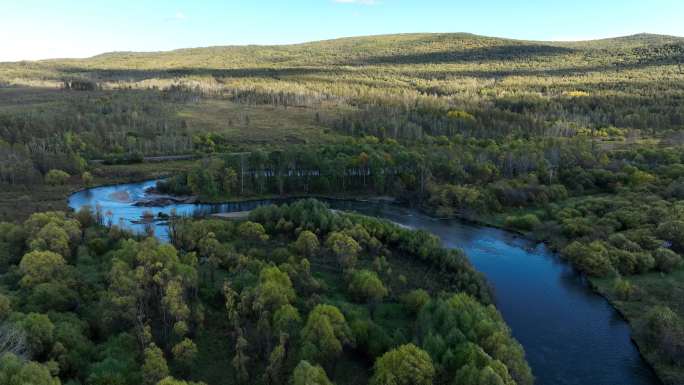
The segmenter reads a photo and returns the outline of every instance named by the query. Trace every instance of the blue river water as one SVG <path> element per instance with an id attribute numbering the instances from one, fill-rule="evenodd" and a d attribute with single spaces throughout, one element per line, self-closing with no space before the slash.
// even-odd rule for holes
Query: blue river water
<path id="1" fill-rule="evenodd" d="M 440 237 L 446 247 L 460 248 L 464 250 L 475 267 L 485 275 L 494 288 L 496 305 L 511 329 L 514 336 L 524 347 L 528 361 L 539 385 L 655 385 L 660 383 L 649 366 L 644 362 L 630 338 L 630 328 L 606 300 L 593 292 L 583 277 L 541 244 L 534 243 L 501 230 L 468 224 L 455 220 L 437 220 L 413 210 L 385 203 L 345 201 L 328 201 L 331 208 L 351 211 L 386 219 L 407 227 L 426 230 Z M 212 213 L 246 211 L 271 202 L 265 201 L 219 204 L 179 204 L 163 207 L 138 207 L 133 204 L 151 198 L 146 190 L 155 185 L 155 181 L 93 188 L 75 193 L 69 199 L 69 206 L 75 210 L 85 205 L 93 207 L 99 206 L 107 221 L 138 231 L 143 231 L 146 225 L 139 223 L 144 212 L 171 214 L 173 209 L 177 215 L 200 216 Z M 168 240 L 167 228 L 162 220 L 149 225 L 157 237 Z"/>

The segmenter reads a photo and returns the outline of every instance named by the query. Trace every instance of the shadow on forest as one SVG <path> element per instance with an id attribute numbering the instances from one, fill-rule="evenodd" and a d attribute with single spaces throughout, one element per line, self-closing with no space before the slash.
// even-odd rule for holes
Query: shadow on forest
<path id="1" fill-rule="evenodd" d="M 171 79 L 192 76 L 201 76 L 219 78 L 268 78 L 278 80 L 282 78 L 293 77 L 319 76 L 337 78 L 348 75 L 352 77 L 362 71 L 377 72 L 383 70 L 372 66 L 403 65 L 417 65 L 417 68 L 401 68 L 398 73 L 419 78 L 439 79 L 455 77 L 492 78 L 500 78 L 510 76 L 554 76 L 581 75 L 592 72 L 606 72 L 645 68 L 652 66 L 676 64 L 680 59 L 675 55 L 658 55 L 624 56 L 617 54 L 605 61 L 598 63 L 589 56 L 579 60 L 580 65 L 568 65 L 562 56 L 585 52 L 577 49 L 540 44 L 524 45 L 508 45 L 460 50 L 388 55 L 374 55 L 341 61 L 325 66 L 293 66 L 277 67 L 277 63 L 263 62 L 273 67 L 229 68 L 193 68 L 189 67 L 162 69 L 105 69 L 70 66 L 60 67 L 54 80 L 60 80 L 71 77 L 84 77 L 96 81 L 138 81 L 156 79 Z M 426 70 L 419 65 L 444 65 L 445 67 Z M 448 68 L 448 64 L 461 64 L 464 68 Z"/>
<path id="2" fill-rule="evenodd" d="M 92 80 L 133 81 L 139 81 L 153 79 L 167 79 L 180 78 L 190 76 L 209 76 L 217 78 L 239 78 L 262 77 L 276 79 L 282 77 L 316 75 L 330 75 L 339 74 L 346 71 L 335 67 L 326 68 L 318 67 L 295 67 L 273 68 L 239 68 L 229 69 L 207 68 L 184 68 L 140 70 L 134 69 L 98 69 L 74 67 L 66 67 L 59 70 L 66 76 L 86 76 Z"/>
<path id="3" fill-rule="evenodd" d="M 557 68 L 525 68 L 493 70 L 446 70 L 424 71 L 418 70 L 406 71 L 406 74 L 419 78 L 428 79 L 434 79 L 438 80 L 456 77 L 468 77 L 485 79 L 496 78 L 501 78 L 514 76 L 529 77 L 545 77 L 568 76 L 585 75 L 590 73 L 599 72 L 603 73 L 612 72 L 620 72 L 630 70 L 635 70 L 666 65 L 672 65 L 678 63 L 673 60 L 643 60 L 626 63 L 612 63 L 582 66 L 576 66 Z"/>
<path id="4" fill-rule="evenodd" d="M 272 69 L 264 68 L 218 69 L 190 69 L 186 68 L 170 69 L 132 70 L 126 69 L 106 70 L 71 67 L 62 69 L 59 75 L 51 79 L 59 81 L 66 79 L 83 77 L 95 81 L 126 81 L 133 82 L 157 79 L 177 79 L 194 76 L 220 78 L 269 78 L 275 80 L 312 76 L 322 76 L 339 81 L 340 77 L 347 75 L 352 76 L 360 72 L 338 67 L 324 68 L 312 68 L 292 67 Z M 642 61 L 637 63 L 593 65 L 543 69 L 526 68 L 508 69 L 486 69 L 482 70 L 468 69 L 420 70 L 420 69 L 400 71 L 405 76 L 427 79 L 443 79 L 463 77 L 486 79 L 501 78 L 513 76 L 532 77 L 545 77 L 583 75 L 594 72 L 618 72 L 657 66 L 674 64 L 674 62 L 656 61 L 646 62 Z"/>
<path id="5" fill-rule="evenodd" d="M 375 56 L 355 61 L 349 64 L 353 65 L 366 64 L 436 64 L 459 63 L 479 63 L 491 61 L 531 59 L 538 58 L 544 58 L 577 52 L 573 48 L 558 47 L 539 44 L 537 45 L 507 45 L 477 48 L 463 50 L 443 51 L 413 54 L 403 55 L 397 55 Z"/>

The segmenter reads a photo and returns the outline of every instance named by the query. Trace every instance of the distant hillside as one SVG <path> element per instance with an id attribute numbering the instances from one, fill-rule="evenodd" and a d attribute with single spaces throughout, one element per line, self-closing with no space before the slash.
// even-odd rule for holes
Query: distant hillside
<path id="1" fill-rule="evenodd" d="M 119 52 L 107 53 L 86 59 L 69 59 L 51 60 L 29 63 L 6 63 L 0 66 L 0 75 L 3 68 L 22 66 L 27 69 L 47 68 L 72 69 L 134 69 L 139 70 L 190 69 L 215 69 L 276 68 L 318 66 L 360 66 L 375 65 L 476 63 L 509 60 L 561 65 L 578 60 L 609 61 L 615 58 L 633 55 L 635 50 L 652 50 L 658 55 L 664 55 L 659 51 L 672 45 L 684 45 L 684 38 L 668 36 L 643 34 L 616 38 L 581 42 L 549 42 L 525 41 L 479 36 L 462 33 L 448 34 L 402 34 L 346 38 L 291 45 L 265 46 L 225 46 L 183 49 L 165 52 Z"/>
<path id="2" fill-rule="evenodd" d="M 564 46 L 571 46 L 583 49 L 605 49 L 614 50 L 664 46 L 671 44 L 680 44 L 684 43 L 684 37 L 642 33 L 633 35 L 611 38 L 584 41 L 568 42 L 553 42 L 552 44 Z"/>
<path id="3" fill-rule="evenodd" d="M 606 49 L 612 51 L 639 48 L 659 47 L 671 44 L 684 44 L 684 38 L 664 35 L 643 34 L 607 39 L 573 42 L 528 41 L 488 37 L 462 33 L 450 34 L 397 34 L 334 39 L 300 44 L 263 46 L 254 45 L 244 46 L 223 46 L 181 49 L 172 51 L 143 53 L 125 52 L 106 53 L 89 59 L 75 61 L 93 64 L 124 61 L 130 63 L 147 64 L 165 62 L 170 67 L 186 64 L 190 67 L 208 65 L 207 59 L 223 63 L 243 63 L 260 59 L 270 64 L 345 64 L 365 59 L 383 57 L 399 57 L 427 53 L 453 52 L 464 58 L 470 54 L 483 58 L 500 58 L 517 55 L 520 51 L 531 53 L 565 52 L 569 48 L 579 50 Z"/>

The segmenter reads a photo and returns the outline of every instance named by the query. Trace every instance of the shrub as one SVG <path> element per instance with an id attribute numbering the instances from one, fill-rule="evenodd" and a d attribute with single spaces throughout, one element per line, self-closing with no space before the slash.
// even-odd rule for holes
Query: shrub
<path id="1" fill-rule="evenodd" d="M 408 310 L 415 314 L 419 312 L 425 304 L 429 302 L 430 298 L 429 294 L 425 290 L 421 289 L 417 289 L 405 294 L 401 297 L 402 303 L 406 306 Z"/>
<path id="2" fill-rule="evenodd" d="M 301 332 L 302 346 L 301 352 L 302 358 L 316 361 L 322 363 L 329 363 L 338 357 L 342 352 L 344 346 L 352 346 L 355 342 L 352 332 L 346 321 L 345 317 L 337 307 L 330 305 L 317 305 L 309 314 L 305 325 Z"/>
<path id="3" fill-rule="evenodd" d="M 349 290 L 354 297 L 362 301 L 379 301 L 389 293 L 376 273 L 368 270 L 359 270 L 352 273 L 351 281 L 349 285 Z"/>
<path id="4" fill-rule="evenodd" d="M 360 351 L 365 353 L 368 357 L 375 358 L 383 354 L 396 345 L 393 340 L 382 327 L 379 326 L 370 319 L 357 319 L 350 326 L 356 342 L 356 348 Z"/>
<path id="5" fill-rule="evenodd" d="M 647 312 L 642 322 L 644 323 L 643 328 L 644 337 L 651 348 L 655 350 L 666 359 L 672 363 L 682 362 L 684 358 L 684 323 L 680 317 L 668 307 L 656 306 Z"/>
<path id="6" fill-rule="evenodd" d="M 83 172 L 81 176 L 81 179 L 83 183 L 86 187 L 90 187 L 92 185 L 93 181 L 93 177 L 91 173 L 87 171 L 85 172 Z"/>
<path id="7" fill-rule="evenodd" d="M 351 237 L 345 234 L 337 232 L 331 232 L 326 241 L 326 245 L 334 254 L 337 258 L 340 265 L 344 268 L 353 268 L 356 263 L 358 254 L 361 250 L 361 246 Z"/>
<path id="8" fill-rule="evenodd" d="M 635 289 L 633 285 L 629 281 L 619 277 L 615 279 L 613 286 L 613 291 L 618 299 L 623 300 L 629 300 L 633 296 Z"/>
<path id="9" fill-rule="evenodd" d="M 237 230 L 239 235 L 245 240 L 254 242 L 261 241 L 267 241 L 269 238 L 263 226 L 259 223 L 249 221 L 245 221 L 239 225 Z"/>
<path id="10" fill-rule="evenodd" d="M 506 218 L 505 222 L 505 226 L 516 229 L 526 231 L 530 231 L 538 227 L 541 223 L 537 216 L 531 213 L 520 216 L 510 216 Z"/>
<path id="11" fill-rule="evenodd" d="M 11 310 L 11 302 L 10 298 L 3 294 L 0 294 L 0 320 L 2 320 L 6 318 L 10 314 Z"/>
<path id="12" fill-rule="evenodd" d="M 48 172 L 45 176 L 45 183 L 52 186 L 63 185 L 67 182 L 70 177 L 70 175 L 64 171 L 56 169 L 53 169 L 48 171 Z"/>
<path id="13" fill-rule="evenodd" d="M 310 257 L 314 255 L 318 252 L 320 244 L 317 236 L 311 231 L 305 230 L 300 233 L 296 242 L 295 243 L 295 249 L 301 254 L 306 257 Z"/>
<path id="14" fill-rule="evenodd" d="M 655 265 L 658 270 L 665 272 L 671 272 L 680 266 L 682 262 L 682 257 L 678 254 L 671 250 L 664 248 L 659 248 L 653 252 L 653 256 L 655 260 Z"/>
<path id="15" fill-rule="evenodd" d="M 407 344 L 386 353 L 375 362 L 374 369 L 374 374 L 370 382 L 373 385 L 428 385 L 432 384 L 435 373 L 431 357 L 428 353 L 412 344 Z"/>
<path id="16" fill-rule="evenodd" d="M 292 378 L 292 385 L 331 385 L 333 384 L 328 378 L 323 368 L 317 365 L 313 365 L 303 359 L 294 370 Z"/>
<path id="17" fill-rule="evenodd" d="M 665 240 L 671 243 L 675 249 L 680 251 L 684 249 L 684 221 L 675 220 L 661 223 L 657 228 L 656 233 L 660 238 Z"/>
<path id="18" fill-rule="evenodd" d="M 606 276 L 613 271 L 612 265 L 609 257 L 609 253 L 603 242 L 599 241 L 595 241 L 587 245 L 576 241 L 566 247 L 562 252 L 563 256 L 570 260 L 581 270 L 589 275 L 596 276 Z"/>

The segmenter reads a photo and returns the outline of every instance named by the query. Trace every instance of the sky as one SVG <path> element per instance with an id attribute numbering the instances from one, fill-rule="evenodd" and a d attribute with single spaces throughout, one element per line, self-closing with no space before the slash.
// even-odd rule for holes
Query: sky
<path id="1" fill-rule="evenodd" d="M 286 44 L 353 36 L 418 32 L 468 32 L 482 35 L 532 40 L 582 40 L 620 36 L 644 32 L 684 36 L 684 0 L 386 0 L 93 0 L 0 0 L 0 61 L 32 60 L 49 58 L 86 57 L 113 51 L 155 51 L 204 46 L 258 44 Z"/>

